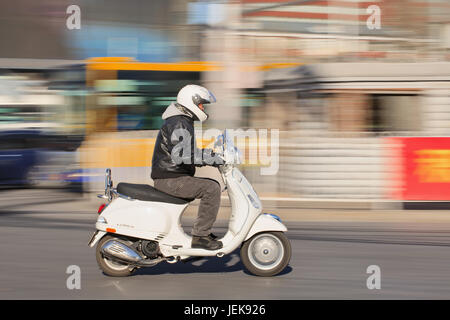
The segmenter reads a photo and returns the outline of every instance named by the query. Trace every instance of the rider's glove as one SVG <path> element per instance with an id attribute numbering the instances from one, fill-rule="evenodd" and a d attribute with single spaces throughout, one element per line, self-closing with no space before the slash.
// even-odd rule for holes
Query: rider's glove
<path id="1" fill-rule="evenodd" d="M 218 167 L 224 164 L 225 162 L 223 156 L 223 155 L 214 152 L 210 149 L 203 149 L 203 164 L 215 167 Z"/>

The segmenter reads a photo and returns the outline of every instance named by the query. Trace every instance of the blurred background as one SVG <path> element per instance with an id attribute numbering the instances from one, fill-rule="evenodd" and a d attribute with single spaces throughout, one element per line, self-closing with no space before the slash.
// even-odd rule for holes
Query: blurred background
<path id="1" fill-rule="evenodd" d="M 113 180 L 150 184 L 151 161 L 155 139 L 162 122 L 161 115 L 183 85 L 194 83 L 204 85 L 216 95 L 218 102 L 208 107 L 209 119 L 199 130 L 214 128 L 268 129 L 270 155 L 278 168 L 276 175 L 262 175 L 260 169 L 274 164 L 248 160 L 260 152 L 262 135 L 249 135 L 240 146 L 245 157 L 242 169 L 264 201 L 307 203 L 321 207 L 326 202 L 369 203 L 372 209 L 412 201 L 450 201 L 450 3 L 446 0 L 403 0 L 375 1 L 355 0 L 319 1 L 247 0 L 236 1 L 140 0 L 41 0 L 0 1 L 0 184 L 5 188 L 40 188 L 74 191 L 88 198 L 102 191 L 105 168 L 112 168 Z M 218 173 L 199 169 L 199 175 L 213 175 Z M 202 141 L 200 133 L 198 143 L 206 146 L 212 141 Z M 277 129 L 279 140 L 269 140 Z"/>

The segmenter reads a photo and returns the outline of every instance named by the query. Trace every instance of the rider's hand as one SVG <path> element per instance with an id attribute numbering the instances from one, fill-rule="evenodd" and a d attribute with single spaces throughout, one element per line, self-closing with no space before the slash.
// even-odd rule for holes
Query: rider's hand
<path id="1" fill-rule="evenodd" d="M 211 150 L 213 149 L 203 149 L 202 152 L 203 156 L 202 163 L 200 166 L 209 166 L 218 167 L 224 164 L 225 164 L 225 162 L 222 154 L 216 153 Z"/>
<path id="2" fill-rule="evenodd" d="M 225 164 L 226 163 L 222 161 L 221 163 L 214 162 L 210 165 L 217 168 Z"/>
<path id="3" fill-rule="evenodd" d="M 213 156 L 214 162 L 210 165 L 217 168 L 225 164 L 224 156 L 221 154 L 217 153 L 213 153 Z"/>

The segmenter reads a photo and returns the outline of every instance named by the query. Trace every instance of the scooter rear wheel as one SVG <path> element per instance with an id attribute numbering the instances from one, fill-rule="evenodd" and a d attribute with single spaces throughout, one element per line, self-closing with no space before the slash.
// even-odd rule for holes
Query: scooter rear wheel
<path id="1" fill-rule="evenodd" d="M 289 262 L 291 257 L 291 244 L 283 232 L 263 232 L 255 235 L 243 244 L 240 251 L 241 259 L 246 269 L 251 273 L 258 276 L 273 276 L 279 273 L 285 269 Z"/>
<path id="2" fill-rule="evenodd" d="M 99 267 L 106 275 L 116 277 L 125 277 L 131 275 L 135 269 L 126 264 L 119 263 L 105 257 L 102 252 L 101 249 L 106 242 L 112 239 L 116 239 L 118 238 L 108 235 L 106 235 L 101 239 L 97 245 L 96 250 L 96 259 Z"/>

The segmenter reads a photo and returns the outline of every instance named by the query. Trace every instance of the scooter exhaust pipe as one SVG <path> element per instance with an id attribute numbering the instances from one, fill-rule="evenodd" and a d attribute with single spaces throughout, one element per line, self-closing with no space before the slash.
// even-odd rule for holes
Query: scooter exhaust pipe
<path id="1" fill-rule="evenodd" d="M 134 250 L 123 243 L 115 240 L 110 240 L 104 244 L 101 250 L 104 255 L 111 258 L 118 260 L 119 262 L 128 263 L 135 266 L 139 266 L 148 267 L 153 266 L 161 262 L 166 260 L 166 258 L 146 259 Z"/>
<path id="2" fill-rule="evenodd" d="M 135 251 L 126 245 L 116 240 L 110 240 L 105 243 L 101 249 L 102 253 L 106 255 L 117 259 L 122 261 L 131 263 L 135 264 L 143 261 L 145 259 Z"/>

